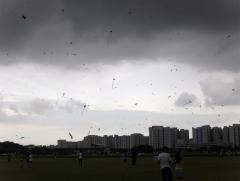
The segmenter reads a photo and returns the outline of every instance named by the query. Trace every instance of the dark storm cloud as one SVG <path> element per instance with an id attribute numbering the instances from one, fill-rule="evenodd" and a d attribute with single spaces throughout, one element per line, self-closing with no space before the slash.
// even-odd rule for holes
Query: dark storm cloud
<path id="1" fill-rule="evenodd" d="M 0 35 L 1 49 L 4 50 L 19 48 L 28 40 L 29 35 L 33 33 L 40 27 L 45 25 L 45 23 L 51 19 L 54 14 L 54 9 L 57 10 L 58 5 L 57 1 L 37 1 L 23 0 L 19 1 L 15 0 L 0 0 L 0 23 L 1 31 Z M 21 16 L 25 16 L 26 17 L 25 21 Z"/>
<path id="2" fill-rule="evenodd" d="M 14 63 L 18 61 L 34 61 L 38 63 L 45 63 L 54 65 L 76 67 L 79 63 L 92 62 L 100 62 L 108 63 L 125 59 L 154 59 L 168 57 L 173 57 L 175 61 L 216 69 L 239 70 L 240 65 L 239 60 L 239 19 L 240 13 L 238 0 L 150 0 L 68 0 L 38 1 L 24 0 L 20 1 L 14 0 L 0 0 L 0 6 L 1 10 L 0 23 L 1 30 L 0 35 L 1 63 Z"/>
<path id="3" fill-rule="evenodd" d="M 102 0 L 98 1 L 94 0 L 76 1 L 72 1 L 64 0 L 64 5 L 66 9 L 66 17 L 70 19 L 73 23 L 74 29 L 76 29 L 80 32 L 86 30 L 90 30 L 94 27 L 99 27 L 106 30 L 111 30 L 121 36 L 125 36 L 132 33 L 135 35 L 146 36 L 146 37 L 150 36 L 154 33 L 161 31 L 167 31 L 172 28 L 186 26 L 207 29 L 232 29 L 239 28 L 239 2 L 236 0 L 204 0 L 200 1 L 196 0 L 148 0 L 150 1 L 142 0 Z"/>
<path id="4" fill-rule="evenodd" d="M 209 79 L 201 82 L 200 85 L 203 93 L 205 97 L 205 104 L 208 106 L 215 106 L 213 105 L 220 106 L 233 106 L 240 105 L 240 76 L 238 76 L 231 82 L 225 82 L 219 79 Z"/>

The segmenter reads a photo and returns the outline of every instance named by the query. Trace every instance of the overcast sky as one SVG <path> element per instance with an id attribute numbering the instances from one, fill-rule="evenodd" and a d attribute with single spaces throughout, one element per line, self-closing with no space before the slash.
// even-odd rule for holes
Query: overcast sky
<path id="1" fill-rule="evenodd" d="M 190 129 L 194 127 L 209 124 L 213 126 L 222 126 L 240 122 L 240 0 L 120 0 L 43 0 L 39 1 L 25 0 L 0 0 L 0 141 L 8 140 L 24 144 L 55 144 L 58 138 L 70 140 L 68 133 L 71 132 L 75 140 L 80 140 L 88 134 L 117 134 L 121 135 L 139 132 L 148 135 L 148 126 L 159 125 Z"/>

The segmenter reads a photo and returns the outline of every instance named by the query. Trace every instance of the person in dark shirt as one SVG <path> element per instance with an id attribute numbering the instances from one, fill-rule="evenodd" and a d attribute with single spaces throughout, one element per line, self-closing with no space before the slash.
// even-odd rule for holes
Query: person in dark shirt
<path id="1" fill-rule="evenodd" d="M 135 166 L 137 161 L 138 154 L 136 150 L 134 149 L 132 152 L 132 166 Z"/>
<path id="2" fill-rule="evenodd" d="M 126 152 L 124 153 L 123 154 L 123 161 L 126 165 L 128 157 L 128 156 Z"/>
<path id="3" fill-rule="evenodd" d="M 11 161 L 12 156 L 10 152 L 9 152 L 7 156 L 8 162 L 12 162 Z"/>

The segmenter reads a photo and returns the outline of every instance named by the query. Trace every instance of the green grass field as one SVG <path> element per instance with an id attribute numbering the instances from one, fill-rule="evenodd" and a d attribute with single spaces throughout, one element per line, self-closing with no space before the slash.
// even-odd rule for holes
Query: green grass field
<path id="1" fill-rule="evenodd" d="M 73 180 L 92 181 L 160 181 L 161 179 L 160 169 L 158 164 L 150 158 L 139 158 L 136 166 L 126 165 L 118 158 L 91 158 L 84 160 L 84 167 L 80 168 L 77 164 L 77 160 L 73 158 L 59 158 L 55 159 L 51 158 L 34 158 L 33 168 L 20 168 L 20 160 L 14 159 L 9 164 L 6 159 L 0 158 L 0 180 L 3 181 L 69 181 Z M 185 157 L 184 162 L 185 180 L 190 181 L 235 181 L 240 180 L 240 157 Z"/>

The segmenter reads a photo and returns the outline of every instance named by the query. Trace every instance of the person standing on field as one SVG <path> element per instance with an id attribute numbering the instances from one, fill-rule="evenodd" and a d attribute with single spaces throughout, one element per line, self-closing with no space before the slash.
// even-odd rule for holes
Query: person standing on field
<path id="1" fill-rule="evenodd" d="M 11 162 L 12 154 L 9 152 L 7 156 L 8 162 Z"/>
<path id="2" fill-rule="evenodd" d="M 135 166 L 137 161 L 138 154 L 136 150 L 134 149 L 133 148 L 132 155 L 132 166 Z"/>
<path id="3" fill-rule="evenodd" d="M 79 166 L 81 166 L 82 168 L 83 164 L 83 155 L 81 151 L 79 151 L 78 156 L 78 162 Z"/>
<path id="4" fill-rule="evenodd" d="M 22 151 L 20 154 L 20 167 L 23 168 L 25 164 L 25 155 Z"/>
<path id="5" fill-rule="evenodd" d="M 176 181 L 183 181 L 184 177 L 184 174 L 182 164 L 182 156 L 180 151 L 178 151 L 175 155 L 175 162 L 174 160 L 175 167 L 175 171 Z"/>
<path id="6" fill-rule="evenodd" d="M 126 151 L 124 154 L 123 152 L 123 161 L 126 165 L 127 163 L 128 156 Z"/>
<path id="7" fill-rule="evenodd" d="M 31 151 L 30 153 L 29 151 L 28 158 L 28 165 L 31 169 L 32 168 L 33 158 Z"/>
<path id="8" fill-rule="evenodd" d="M 169 153 L 168 154 L 169 150 L 168 147 L 163 147 L 162 151 L 163 152 L 158 155 L 158 160 L 160 163 L 161 172 L 163 181 L 172 181 L 172 175 L 171 164 L 172 160 L 171 162 L 171 157 Z"/>

